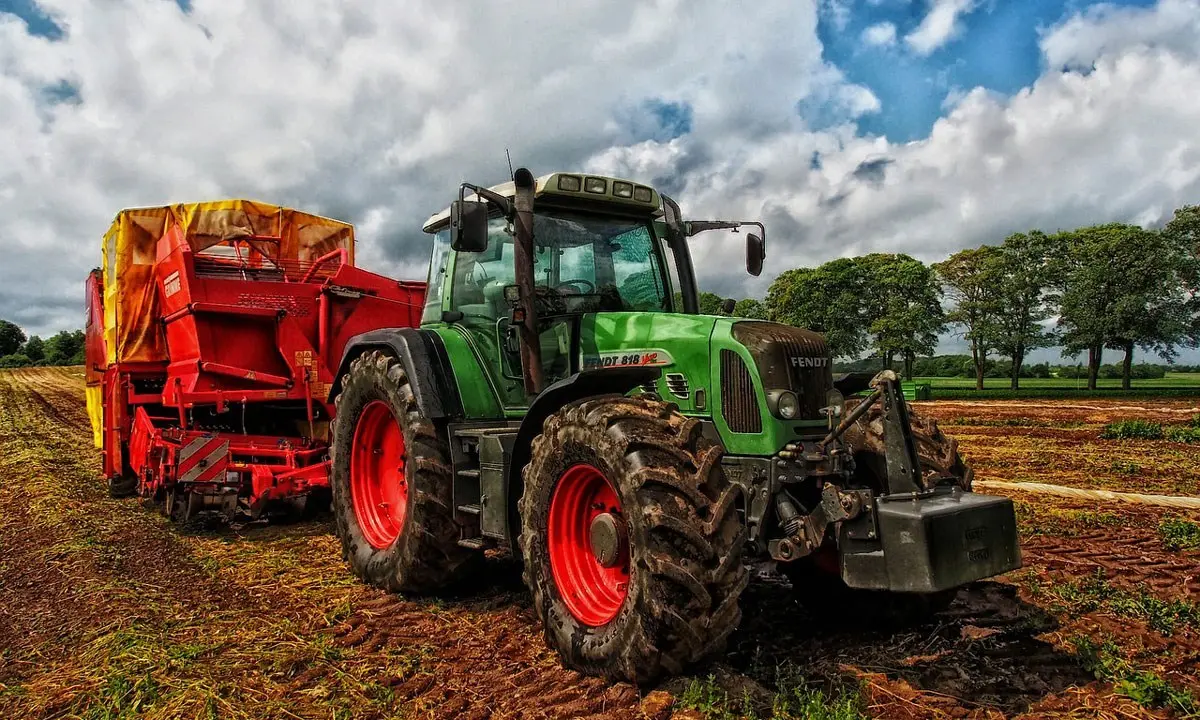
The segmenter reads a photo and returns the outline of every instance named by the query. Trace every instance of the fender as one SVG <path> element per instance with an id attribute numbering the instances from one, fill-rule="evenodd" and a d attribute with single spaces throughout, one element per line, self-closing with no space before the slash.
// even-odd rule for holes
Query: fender
<path id="1" fill-rule="evenodd" d="M 546 419 L 569 403 L 585 398 L 613 394 L 624 394 L 638 386 L 658 379 L 661 375 L 661 369 L 656 367 L 629 367 L 588 370 L 578 372 L 545 388 L 532 402 L 518 430 L 507 472 L 507 498 L 509 506 L 509 525 L 513 548 L 517 549 L 516 541 L 520 533 L 520 523 L 518 503 L 523 491 L 523 470 L 531 458 L 532 441 L 542 432 Z"/>
<path id="2" fill-rule="evenodd" d="M 327 401 L 331 402 L 340 391 L 342 379 L 352 361 L 364 352 L 373 349 L 387 350 L 396 356 L 402 363 L 421 414 L 430 419 L 456 418 L 462 416 L 462 407 L 449 358 L 441 338 L 434 332 L 413 328 L 384 328 L 353 336 L 345 346 Z"/>

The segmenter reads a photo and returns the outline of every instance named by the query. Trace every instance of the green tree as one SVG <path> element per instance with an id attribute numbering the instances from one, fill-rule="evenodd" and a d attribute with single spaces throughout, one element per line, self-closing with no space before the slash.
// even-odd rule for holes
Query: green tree
<path id="1" fill-rule="evenodd" d="M 33 363 L 37 363 L 45 359 L 44 341 L 38 336 L 34 335 L 29 338 L 21 348 L 20 353 L 29 358 Z"/>
<path id="2" fill-rule="evenodd" d="M 27 356 L 18 353 L 0 356 L 0 368 L 7 368 L 24 367 L 30 365 L 31 361 Z"/>
<path id="3" fill-rule="evenodd" d="M 26 340 L 26 335 L 20 327 L 9 321 L 0 319 L 0 356 L 7 356 L 15 353 Z"/>
<path id="4" fill-rule="evenodd" d="M 987 366 L 987 355 L 990 349 L 989 341 L 995 334 L 1000 301 L 1000 291 L 998 273 L 1001 250 L 995 247 L 985 245 L 975 249 L 966 249 L 952 255 L 946 260 L 933 266 L 953 306 L 946 316 L 946 322 L 963 327 L 962 337 L 968 341 L 971 351 L 971 358 L 977 389 L 982 390 Z"/>
<path id="5" fill-rule="evenodd" d="M 1126 234 L 1123 225 L 1113 224 L 1079 229 L 1055 235 L 1052 240 L 1057 252 L 1052 263 L 1056 301 L 1059 307 L 1058 327 L 1063 331 L 1061 339 L 1065 356 L 1073 357 L 1086 351 L 1088 356 L 1087 389 L 1095 389 L 1103 359 L 1103 351 L 1110 333 L 1108 325 L 1113 304 L 1122 292 L 1119 287 L 1121 280 L 1119 246 Z"/>
<path id="6" fill-rule="evenodd" d="M 82 330 L 72 331 L 61 331 L 45 341 L 44 345 L 46 363 L 52 365 L 67 365 L 82 364 L 84 360 L 84 354 L 85 338 Z"/>
<path id="7" fill-rule="evenodd" d="M 817 268 L 801 268 L 783 271 L 769 287 L 765 303 L 769 319 L 822 333 L 834 358 L 858 358 L 868 347 L 868 328 L 870 323 L 865 313 L 864 294 L 869 281 L 861 263 L 852 258 L 841 258 L 824 264 Z"/>
<path id="8" fill-rule="evenodd" d="M 1055 336 L 1041 325 L 1052 315 L 1050 287 L 1051 271 L 1048 261 L 1050 241 L 1042 232 L 1034 230 L 1029 233 L 1016 233 L 1006 238 L 1001 246 L 995 276 L 998 284 L 1000 309 L 994 325 L 987 331 L 988 344 L 1011 361 L 1009 374 L 1012 389 L 1018 389 L 1021 368 L 1028 353 L 1036 348 L 1052 346 Z"/>
<path id="9" fill-rule="evenodd" d="M 897 354 L 903 360 L 905 377 L 912 379 L 913 361 L 917 355 L 931 355 L 936 348 L 938 336 L 945 326 L 938 281 L 930 267 L 908 255 L 874 253 L 857 259 L 867 279 L 867 291 L 863 295 L 873 348 L 882 359 L 884 368 L 889 368 Z"/>
<path id="10" fill-rule="evenodd" d="M 714 293 L 705 291 L 698 294 L 698 306 L 700 314 L 707 315 L 724 315 L 722 307 L 725 299 Z"/>
<path id="11" fill-rule="evenodd" d="M 737 302 L 734 308 L 733 316 L 741 318 L 764 320 L 767 319 L 767 309 L 764 303 L 758 300 L 751 298 L 747 298 Z"/>
<path id="12" fill-rule="evenodd" d="M 1191 205 L 1176 210 L 1172 219 L 1163 230 L 1162 234 L 1171 247 L 1171 251 L 1178 259 L 1179 264 L 1177 272 L 1188 296 L 1187 309 L 1191 319 L 1188 330 L 1190 340 L 1194 343 L 1200 339 L 1200 206 Z"/>
<path id="13" fill-rule="evenodd" d="M 1156 352 L 1168 359 L 1175 358 L 1178 345 L 1195 343 L 1192 303 L 1195 290 L 1189 287 L 1189 277 L 1194 277 L 1193 256 L 1169 234 L 1149 231 L 1133 225 L 1114 223 L 1083 228 L 1056 237 L 1060 242 L 1054 265 L 1059 291 L 1060 319 L 1065 351 L 1070 355 L 1088 351 L 1088 388 L 1095 389 L 1105 347 L 1125 353 L 1120 374 L 1124 388 L 1131 387 L 1134 347 Z"/>

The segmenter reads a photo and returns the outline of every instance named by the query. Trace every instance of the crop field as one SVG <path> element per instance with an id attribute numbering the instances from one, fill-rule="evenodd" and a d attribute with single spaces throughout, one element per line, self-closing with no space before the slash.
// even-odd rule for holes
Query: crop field
<path id="1" fill-rule="evenodd" d="M 136 500 L 110 500 L 101 479 L 84 405 L 81 368 L 33 368 L 0 373 L 0 718 L 681 718 L 1151 718 L 1200 716 L 1200 513 L 1141 504 L 1072 499 L 1008 489 L 1017 502 L 1025 567 L 1009 576 L 964 587 L 949 609 L 918 625 L 885 628 L 873 621 L 869 606 L 819 618 L 802 603 L 803 592 L 772 576 L 752 584 L 743 599 L 745 617 L 721 663 L 648 692 L 563 670 L 545 644 L 513 563 L 494 557 L 474 588 L 459 597 L 407 598 L 361 586 L 344 565 L 329 521 L 182 530 Z M 1040 482 L 1077 488 L 1200 497 L 1200 446 L 1195 399 L 1139 400 L 986 401 L 917 403 L 956 438 L 981 481 Z"/>

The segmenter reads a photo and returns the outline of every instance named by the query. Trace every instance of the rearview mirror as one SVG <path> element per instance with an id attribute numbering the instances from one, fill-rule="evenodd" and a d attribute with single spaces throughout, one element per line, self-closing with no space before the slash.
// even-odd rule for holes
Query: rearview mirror
<path id="1" fill-rule="evenodd" d="M 488 244 L 488 203 L 479 201 L 455 200 L 451 205 L 451 246 L 455 251 L 470 252 L 480 252 L 486 249 Z"/>
<path id="2" fill-rule="evenodd" d="M 732 298 L 727 298 L 722 301 L 721 308 L 723 314 L 728 315 L 732 315 L 733 312 L 736 305 L 736 301 Z"/>
<path id="3" fill-rule="evenodd" d="M 748 233 L 746 240 L 746 265 L 748 273 L 754 276 L 758 276 L 761 274 L 765 257 L 765 243 L 761 236 L 750 233 Z"/>

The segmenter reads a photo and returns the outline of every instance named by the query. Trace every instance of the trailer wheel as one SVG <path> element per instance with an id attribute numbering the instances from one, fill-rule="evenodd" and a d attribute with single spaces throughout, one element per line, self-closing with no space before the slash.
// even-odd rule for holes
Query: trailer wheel
<path id="1" fill-rule="evenodd" d="M 567 665 L 582 672 L 645 685 L 665 673 L 674 674 L 719 652 L 741 619 L 738 601 L 749 577 L 741 559 L 746 530 L 738 510 L 746 505 L 742 490 L 727 480 L 719 462 L 723 450 L 702 436 L 699 422 L 681 416 L 673 405 L 639 398 L 608 396 L 570 404 L 546 420 L 543 433 L 534 440 L 531 461 L 524 471 L 524 493 L 520 502 L 525 582 L 530 589 L 548 644 L 558 650 Z"/>
<path id="2" fill-rule="evenodd" d="M 393 591 L 422 592 L 436 591 L 463 577 L 479 554 L 456 544 L 461 534 L 452 514 L 452 482 L 448 446 L 432 422 L 420 415 L 404 369 L 394 357 L 379 351 L 370 351 L 354 360 L 343 378 L 332 433 L 332 506 L 344 556 L 356 574 L 368 583 Z"/>
<path id="3" fill-rule="evenodd" d="M 111 476 L 108 480 L 108 491 L 111 498 L 126 498 L 137 494 L 138 480 L 137 475 L 127 474 Z"/>

